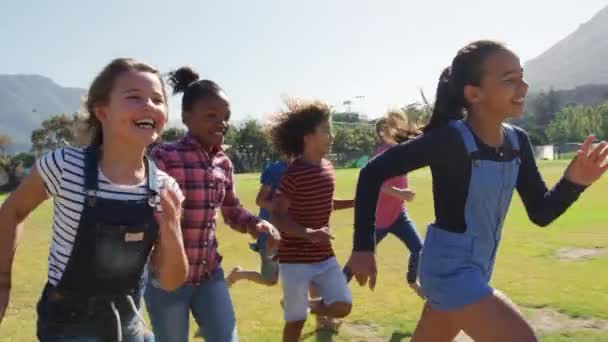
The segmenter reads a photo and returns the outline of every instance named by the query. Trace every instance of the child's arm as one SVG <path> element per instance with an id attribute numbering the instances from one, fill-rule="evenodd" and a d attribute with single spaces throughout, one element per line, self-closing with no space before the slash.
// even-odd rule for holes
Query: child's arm
<path id="1" fill-rule="evenodd" d="M 269 200 L 272 189 L 269 185 L 262 184 L 260 188 L 256 197 L 256 205 L 261 208 L 265 209 L 269 211 L 272 211 L 272 205 L 273 201 Z"/>
<path id="2" fill-rule="evenodd" d="M 388 179 L 406 174 L 417 169 L 437 163 L 437 164 L 445 162 L 447 156 L 462 149 L 461 140 L 456 131 L 448 127 L 433 130 L 407 142 L 390 148 L 370 161 L 360 172 L 357 185 L 355 207 L 355 223 L 353 245 L 353 252 L 373 252 L 375 248 L 375 212 L 380 191 L 384 182 Z"/>
<path id="3" fill-rule="evenodd" d="M 348 200 L 333 199 L 333 210 L 338 210 L 349 209 L 354 207 L 354 199 Z"/>
<path id="4" fill-rule="evenodd" d="M 176 183 L 167 186 L 160 192 L 162 212 L 155 212 L 156 219 L 159 224 L 159 238 L 155 245 L 150 258 L 150 263 L 154 272 L 160 283 L 162 289 L 168 291 L 173 291 L 183 284 L 187 280 L 189 264 L 187 256 L 184 248 L 184 244 L 181 226 L 181 206 L 184 198 Z"/>
<path id="5" fill-rule="evenodd" d="M 333 239 L 328 227 L 324 227 L 320 229 L 313 229 L 302 226 L 293 220 L 288 213 L 289 205 L 289 200 L 284 196 L 279 195 L 274 200 L 274 207 L 271 213 L 271 221 L 280 232 L 288 233 L 289 235 L 298 237 L 311 239 L 312 241 L 319 242 Z"/>
<path id="6" fill-rule="evenodd" d="M 244 233 L 249 232 L 253 237 L 257 237 L 259 233 L 257 229 L 257 225 L 262 222 L 257 216 L 253 215 L 243 208 L 238 198 L 235 190 L 232 165 L 230 164 L 230 168 L 226 170 L 227 180 L 225 187 L 225 194 L 223 202 L 221 206 L 221 212 L 225 222 L 231 229 Z"/>
<path id="7" fill-rule="evenodd" d="M 388 185 L 383 185 L 381 191 L 382 189 L 382 192 L 401 200 L 410 202 L 414 200 L 415 196 L 415 192 L 412 190 L 408 188 L 407 189 L 403 189 Z"/>
<path id="8" fill-rule="evenodd" d="M 8 305 L 9 294 L 11 287 L 11 275 L 13 260 L 20 237 L 24 221 L 31 211 L 32 211 L 41 203 L 48 198 L 44 182 L 35 166 L 31 172 L 21 183 L 15 192 L 14 192 L 5 200 L 0 209 L 0 323 L 2 320 L 6 309 Z"/>
<path id="9" fill-rule="evenodd" d="M 540 226 L 546 226 L 566 211 L 578 198 L 584 189 L 600 177 L 606 169 L 606 166 L 602 167 L 601 165 L 606 156 L 606 151 L 600 152 L 602 145 L 588 156 L 593 139 L 589 137 L 570 165 L 559 182 L 549 191 L 539 171 L 534 158 L 530 141 L 526 134 L 517 132 L 523 137 L 521 147 L 521 164 L 517 181 L 517 189 L 524 204 L 530 220 Z"/>
<path id="10" fill-rule="evenodd" d="M 231 228 L 242 233 L 248 233 L 256 239 L 260 233 L 268 233 L 274 240 L 280 240 L 280 235 L 272 224 L 253 215 L 243 208 L 235 192 L 232 168 L 231 166 L 227 172 L 228 177 L 226 185 L 224 200 L 221 207 L 221 211 L 224 218 L 225 223 Z"/>

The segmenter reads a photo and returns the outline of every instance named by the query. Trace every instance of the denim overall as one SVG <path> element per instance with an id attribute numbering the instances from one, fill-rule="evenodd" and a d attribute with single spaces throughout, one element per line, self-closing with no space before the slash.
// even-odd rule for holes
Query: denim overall
<path id="1" fill-rule="evenodd" d="M 158 225 L 155 220 L 154 213 L 159 191 L 156 179 L 156 166 L 146 158 L 147 185 L 148 189 L 146 198 L 141 200 L 114 200 L 97 197 L 98 185 L 98 164 L 99 150 L 97 146 L 87 148 L 85 155 L 85 182 L 84 187 L 85 201 L 72 252 L 64 273 L 57 286 L 46 285 L 38 305 L 38 338 L 42 341 L 80 340 L 113 342 L 118 341 L 144 341 L 141 315 L 138 310 L 143 282 L 142 274 L 152 248 L 158 236 Z"/>
<path id="2" fill-rule="evenodd" d="M 495 262 L 496 253 L 500 240 L 505 217 L 508 210 L 517 181 L 520 163 L 519 152 L 520 148 L 516 130 L 511 126 L 504 124 L 503 130 L 512 148 L 514 159 L 510 161 L 479 160 L 477 144 L 469 127 L 462 121 L 452 121 L 448 124 L 460 133 L 471 161 L 471 175 L 465 207 L 466 232 L 462 233 L 454 233 L 432 224 L 427 231 L 420 259 L 420 276 L 421 286 L 431 306 L 438 310 L 453 310 L 475 302 L 494 291 L 489 284 Z"/>

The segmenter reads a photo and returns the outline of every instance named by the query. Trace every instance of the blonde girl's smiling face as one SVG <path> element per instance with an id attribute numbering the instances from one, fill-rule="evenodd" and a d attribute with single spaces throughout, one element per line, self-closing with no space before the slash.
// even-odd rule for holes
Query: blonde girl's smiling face
<path id="1" fill-rule="evenodd" d="M 98 105 L 95 110 L 95 114 L 101 123 L 105 142 L 109 139 L 123 141 L 126 146 L 146 147 L 155 141 L 163 131 L 167 118 L 167 110 L 166 97 L 161 80 L 157 75 L 149 72 L 132 70 L 123 73 L 116 78 L 109 96 L 108 103 Z"/>

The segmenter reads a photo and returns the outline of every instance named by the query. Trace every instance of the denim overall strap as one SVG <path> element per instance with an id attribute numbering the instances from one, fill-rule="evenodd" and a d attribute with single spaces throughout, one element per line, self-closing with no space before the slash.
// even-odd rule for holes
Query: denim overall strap
<path id="1" fill-rule="evenodd" d="M 461 136 L 462 140 L 465 145 L 467 152 L 470 156 L 477 152 L 478 148 L 473 135 L 466 123 L 462 120 L 454 120 L 449 122 L 449 126 L 457 129 Z"/>
<path id="2" fill-rule="evenodd" d="M 153 161 L 149 158 L 145 156 L 145 164 L 147 175 L 147 183 L 148 191 L 147 189 L 148 199 L 148 203 L 151 207 L 155 207 L 159 201 L 160 187 L 158 183 L 157 176 L 157 167 Z"/>
<path id="3" fill-rule="evenodd" d="M 86 203 L 90 206 L 94 206 L 97 193 L 98 189 L 98 183 L 99 171 L 98 166 L 99 150 L 99 146 L 95 145 L 91 145 L 85 149 L 84 172 L 84 189 L 86 196 Z"/>
<path id="4" fill-rule="evenodd" d="M 513 193 L 516 186 L 519 167 L 519 142 L 515 129 L 509 125 L 502 125 L 506 140 L 502 146 L 510 145 L 514 156 L 514 160 L 483 160 L 472 158 L 471 163 L 471 175 L 465 209 L 466 234 L 474 239 L 474 244 L 472 254 L 473 263 L 479 267 L 486 281 L 490 280 L 498 247 L 500 242 L 505 218 L 511 202 Z M 469 126 L 464 126 L 466 130 L 472 135 Z M 465 134 L 462 139 L 466 139 Z"/>
<path id="5" fill-rule="evenodd" d="M 506 136 L 509 140 L 511 144 L 513 151 L 517 153 L 517 157 L 519 156 L 520 146 L 519 139 L 517 135 L 517 133 L 515 129 L 512 125 L 507 124 L 503 124 L 503 127 L 506 133 Z"/>
<path id="6" fill-rule="evenodd" d="M 516 129 L 509 125 L 504 125 L 504 146 L 512 148 L 514 158 L 507 159 L 502 157 L 482 159 L 473 132 L 463 121 L 453 121 L 448 124 L 459 133 L 470 160 L 470 175 L 464 213 L 466 228 L 465 233 L 455 233 L 432 224 L 427 231 L 420 261 L 420 275 L 421 285 L 430 305 L 437 310 L 454 310 L 475 302 L 492 293 L 493 289 L 489 285 L 501 236 L 502 228 L 516 184 L 520 163 L 518 153 L 520 146 Z"/>
<path id="7" fill-rule="evenodd" d="M 99 151 L 99 147 L 95 145 L 87 147 L 85 154 L 85 181 L 84 188 L 87 198 L 88 205 L 94 206 L 96 194 L 99 188 L 98 186 L 99 170 L 98 165 Z M 146 181 L 148 189 L 147 193 L 150 206 L 155 206 L 157 198 L 160 192 L 160 188 L 157 179 L 157 167 L 153 161 L 146 156 L 144 165 L 146 169 Z"/>

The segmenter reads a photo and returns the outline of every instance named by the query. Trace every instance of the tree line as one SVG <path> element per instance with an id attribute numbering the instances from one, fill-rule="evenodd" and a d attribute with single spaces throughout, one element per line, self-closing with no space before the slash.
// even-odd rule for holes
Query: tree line
<path id="1" fill-rule="evenodd" d="M 608 139 L 608 101 L 598 105 L 581 105 L 574 103 L 565 103 L 562 93 L 551 90 L 529 97 L 524 116 L 512 122 L 527 130 L 533 143 L 537 145 L 581 142 L 589 134 L 593 133 L 600 139 Z M 9 153 L 12 140 L 8 134 L 0 135 L 0 170 L 6 178 L 4 184 L 0 184 L 0 191 L 13 188 L 41 154 L 60 147 L 77 144 L 74 132 L 77 115 L 60 114 L 51 117 L 43 121 L 40 127 L 31 133 L 31 151 L 14 154 Z M 252 172 L 261 170 L 278 156 L 272 145 L 265 123 L 255 119 L 249 119 L 229 126 L 225 139 L 226 152 L 233 161 L 236 172 Z M 370 156 L 375 146 L 374 120 L 369 120 L 358 113 L 350 112 L 337 112 L 332 115 L 334 139 L 331 155 L 332 160 L 337 167 L 353 167 L 359 165 L 360 158 Z M 413 103 L 400 108 L 416 126 L 421 127 L 429 120 L 432 109 L 427 101 L 420 103 Z M 184 129 L 172 127 L 165 130 L 159 142 L 169 142 L 179 140 L 185 133 Z"/>

